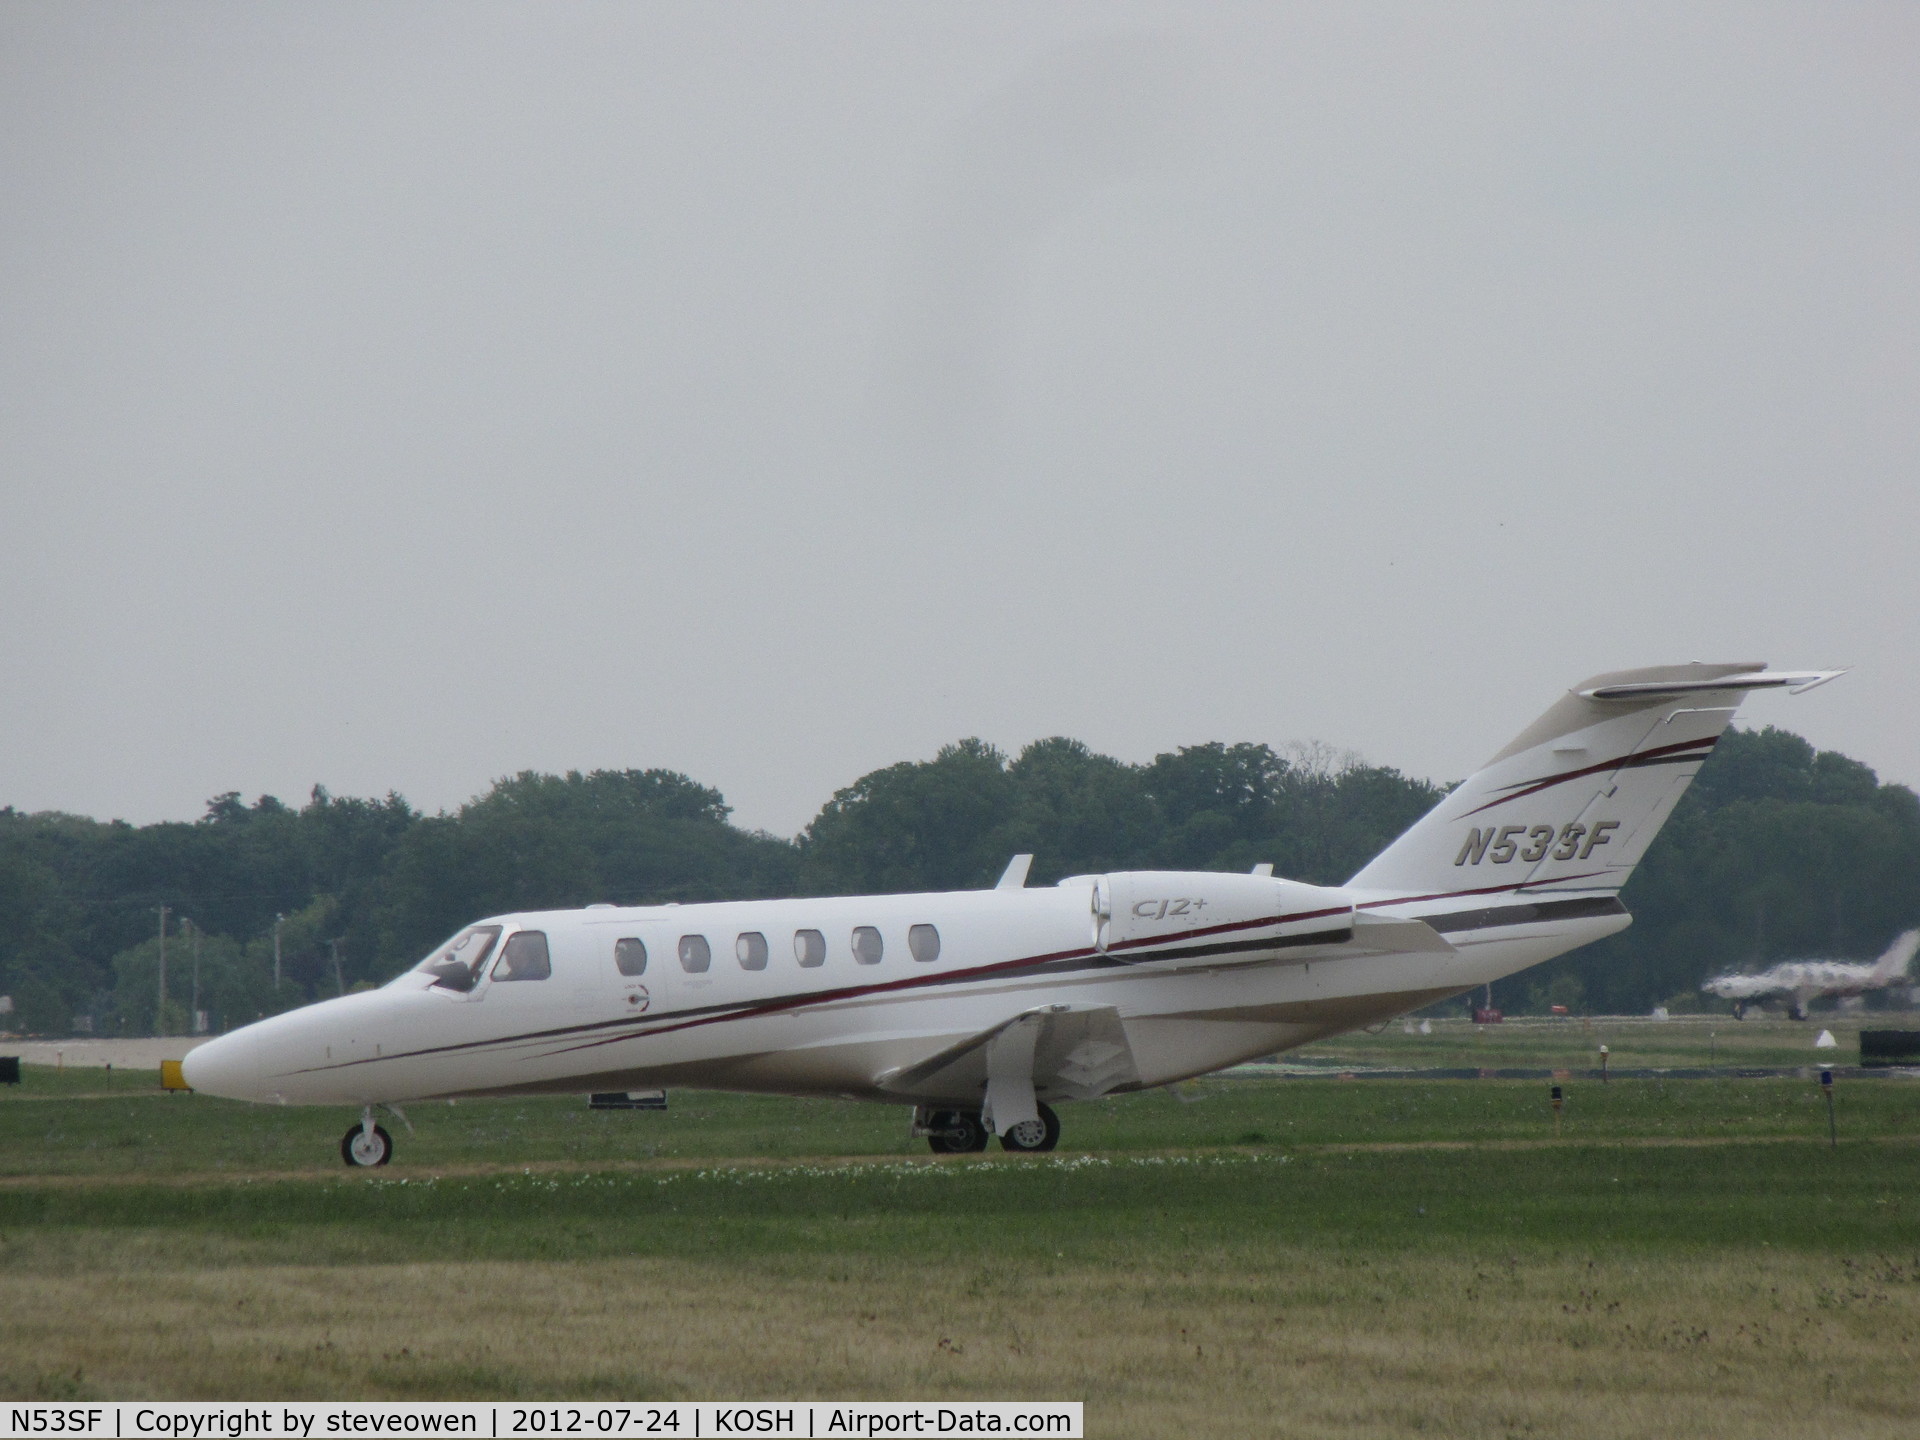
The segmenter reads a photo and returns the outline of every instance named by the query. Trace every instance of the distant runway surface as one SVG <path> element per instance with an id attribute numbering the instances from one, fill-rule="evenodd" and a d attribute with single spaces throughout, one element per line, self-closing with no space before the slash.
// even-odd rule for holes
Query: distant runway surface
<path id="1" fill-rule="evenodd" d="M 158 1070 L 163 1060 L 179 1060 L 209 1037 L 167 1037 L 14 1041 L 0 1039 L 0 1053 L 18 1055 L 24 1064 L 51 1066 Z"/>

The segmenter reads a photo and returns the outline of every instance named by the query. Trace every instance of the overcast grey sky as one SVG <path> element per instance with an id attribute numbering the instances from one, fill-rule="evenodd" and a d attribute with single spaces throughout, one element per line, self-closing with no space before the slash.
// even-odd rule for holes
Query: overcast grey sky
<path id="1" fill-rule="evenodd" d="M 1860 667 L 1837 685 L 1746 711 L 1920 783 L 1920 7 L 1901 5 L 663 4 L 101 4 L 0 2 L 0 726 L 0 803 L 131 819 L 194 818 L 216 791 L 385 793 L 449 809 L 517 769 L 670 766 L 724 790 L 741 822 L 791 834 L 856 775 L 973 733 L 1010 748 L 1057 733 L 1132 760 L 1187 742 L 1318 737 L 1425 777 L 1459 778 L 1575 680 L 1602 669 L 1696 659 Z"/>

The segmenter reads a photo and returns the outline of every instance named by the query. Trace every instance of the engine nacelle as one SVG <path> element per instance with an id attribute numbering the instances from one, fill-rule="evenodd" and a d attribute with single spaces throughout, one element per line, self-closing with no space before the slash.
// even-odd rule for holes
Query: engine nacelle
<path id="1" fill-rule="evenodd" d="M 1182 958 L 1205 958 L 1217 964 L 1267 958 L 1276 950 L 1302 946 L 1339 945 L 1351 939 L 1355 921 L 1354 903 L 1348 892 L 1260 875 L 1207 872 L 1147 872 L 1119 872 L 1096 878 L 1094 902 L 1100 948 L 1120 959 L 1139 953 L 1143 959 L 1166 947 L 1176 947 Z"/>

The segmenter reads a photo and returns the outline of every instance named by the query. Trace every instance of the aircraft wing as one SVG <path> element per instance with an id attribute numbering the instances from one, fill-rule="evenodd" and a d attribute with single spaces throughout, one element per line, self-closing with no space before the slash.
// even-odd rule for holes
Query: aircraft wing
<path id="1" fill-rule="evenodd" d="M 989 1128 L 997 1134 L 1037 1114 L 1037 1102 L 1091 1099 L 1140 1084 L 1140 1073 L 1118 1010 L 1111 1006 L 1057 1004 L 1027 1010 L 920 1061 L 876 1076 L 878 1088 L 918 1099 L 956 1101 L 981 1097 Z M 1446 939 L 1423 921 L 1380 917 L 1362 912 L 1354 917 L 1351 930 L 1343 940 L 1286 950 L 1283 964 L 1395 953 L 1453 954 Z M 1194 962 L 1210 968 L 1223 962 L 1211 955 Z"/>
<path id="2" fill-rule="evenodd" d="M 1053 1005 L 1023 1013 L 928 1058 L 879 1077 L 880 1087 L 904 1095 L 948 1097 L 985 1094 L 990 1074 L 1029 1072 L 1034 1096 L 1045 1101 L 1093 1099 L 1140 1078 L 1118 1010 L 1110 1006 Z"/>

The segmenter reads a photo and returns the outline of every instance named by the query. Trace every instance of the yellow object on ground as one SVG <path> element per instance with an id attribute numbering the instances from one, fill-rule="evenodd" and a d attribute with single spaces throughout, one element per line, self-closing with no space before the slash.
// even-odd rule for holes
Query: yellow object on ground
<path id="1" fill-rule="evenodd" d="M 184 1079 L 182 1062 L 178 1060 L 168 1059 L 160 1062 L 160 1075 L 162 1088 L 177 1091 L 190 1091 L 191 1088 Z"/>

